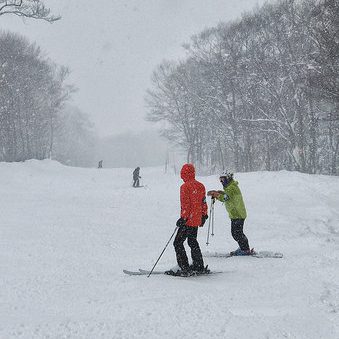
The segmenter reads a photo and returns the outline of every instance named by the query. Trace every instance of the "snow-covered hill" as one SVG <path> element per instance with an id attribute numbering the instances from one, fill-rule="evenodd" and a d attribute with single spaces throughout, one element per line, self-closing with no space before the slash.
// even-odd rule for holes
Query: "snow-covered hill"
<path id="1" fill-rule="evenodd" d="M 0 338 L 236 338 L 317 338 L 339 339 L 339 178 L 288 172 L 257 172 L 237 175 L 249 213 L 244 227 L 251 246 L 258 250 L 273 250 L 285 253 L 283 259 L 264 259 L 240 257 L 226 259 L 204 258 L 211 269 L 226 271 L 218 275 L 187 278 L 178 278 L 159 275 L 132 277 L 123 274 L 122 269 L 151 268 L 174 230 L 179 213 L 179 195 L 180 177 L 164 173 L 162 168 L 142 168 L 141 173 L 145 188 L 133 189 L 131 185 L 131 169 L 83 169 L 66 167 L 52 161 L 28 161 L 24 163 L 0 163 Z M 222 204 L 217 204 L 215 214 L 215 235 L 206 247 L 207 226 L 200 230 L 199 241 L 203 251 L 230 251 L 237 247 L 230 234 L 230 224 Z M 171 267 L 176 264 L 172 243 L 158 264 L 158 269 Z M 217 177 L 199 177 L 208 189 L 219 188 Z"/>

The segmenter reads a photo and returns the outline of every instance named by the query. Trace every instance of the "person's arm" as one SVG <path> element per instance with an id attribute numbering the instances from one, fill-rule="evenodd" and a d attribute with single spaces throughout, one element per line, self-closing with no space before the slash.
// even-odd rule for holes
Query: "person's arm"
<path id="1" fill-rule="evenodd" d="M 208 207 L 206 201 L 206 191 L 204 188 L 203 192 L 204 198 L 203 196 L 202 205 L 202 215 L 204 216 L 208 215 Z"/>
<path id="2" fill-rule="evenodd" d="M 225 193 L 227 192 L 222 191 L 218 191 L 219 193 L 217 197 L 216 197 L 218 201 L 223 202 L 223 203 L 228 200 L 229 200 L 229 196 Z"/>
<path id="3" fill-rule="evenodd" d="M 185 219 L 186 220 L 188 219 L 191 213 L 191 205 L 190 200 L 189 193 L 187 189 L 183 184 L 180 189 L 180 194 L 181 212 L 181 218 Z"/>
<path id="4" fill-rule="evenodd" d="M 202 214 L 201 223 L 200 227 L 203 227 L 205 223 L 208 218 L 208 206 L 206 202 L 206 195 L 205 197 L 206 192 L 204 188 L 203 194 L 204 192 L 204 196 L 202 200 Z"/>
<path id="5" fill-rule="evenodd" d="M 222 202 L 223 202 L 227 200 L 228 200 L 228 198 L 227 194 L 223 191 L 219 190 L 220 191 L 212 190 L 207 192 L 207 195 Z"/>

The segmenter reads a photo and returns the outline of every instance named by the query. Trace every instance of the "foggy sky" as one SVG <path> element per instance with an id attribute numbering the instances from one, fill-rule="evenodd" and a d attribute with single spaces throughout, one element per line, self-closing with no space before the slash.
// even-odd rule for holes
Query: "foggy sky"
<path id="1" fill-rule="evenodd" d="M 102 135 L 108 135 L 123 131 L 138 131 L 153 126 L 143 120 L 146 112 L 144 101 L 145 90 L 150 86 L 150 79 L 153 69 L 164 59 L 176 59 L 184 56 L 183 43 L 188 41 L 191 35 L 198 33 L 207 27 L 216 26 L 218 22 L 231 20 L 240 16 L 242 12 L 249 10 L 258 4 L 262 4 L 265 0 L 99 0 L 96 7 L 93 1 L 85 0 L 50 0 L 44 2 L 53 9 L 53 14 L 60 14 L 63 18 L 54 24 L 33 20 L 23 20 L 18 17 L 5 15 L 0 18 L 0 29 L 18 32 L 26 36 L 31 42 L 35 41 L 53 61 L 60 65 L 68 66 L 72 72 L 68 81 L 78 87 L 78 92 L 74 94 L 72 103 L 88 114 Z"/>

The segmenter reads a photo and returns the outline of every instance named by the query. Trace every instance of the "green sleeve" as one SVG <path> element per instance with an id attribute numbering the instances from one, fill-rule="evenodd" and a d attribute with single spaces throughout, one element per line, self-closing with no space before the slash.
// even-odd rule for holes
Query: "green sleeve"
<path id="1" fill-rule="evenodd" d="M 224 194 L 220 194 L 218 198 L 216 199 L 223 203 L 228 199 L 225 199 L 226 195 L 227 197 L 226 193 L 222 193 Z"/>

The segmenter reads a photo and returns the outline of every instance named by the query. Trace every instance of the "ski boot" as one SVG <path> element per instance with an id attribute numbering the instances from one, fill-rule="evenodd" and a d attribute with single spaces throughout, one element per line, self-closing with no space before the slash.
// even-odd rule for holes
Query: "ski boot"
<path id="1" fill-rule="evenodd" d="M 230 252 L 230 255 L 233 256 L 247 256 L 254 255 L 255 253 L 254 249 L 253 248 L 250 250 L 241 250 L 239 247 L 237 250 Z"/>
<path id="2" fill-rule="evenodd" d="M 192 275 L 198 275 L 209 274 L 210 272 L 209 268 L 208 270 L 208 265 L 205 266 L 207 267 L 200 267 L 198 268 L 193 266 L 195 265 L 191 265 L 190 268 L 191 273 L 192 271 Z"/>
<path id="3" fill-rule="evenodd" d="M 193 272 L 189 269 L 179 269 L 175 270 L 171 269 L 172 270 L 165 271 L 165 274 L 175 276 L 187 277 L 191 276 Z"/>

